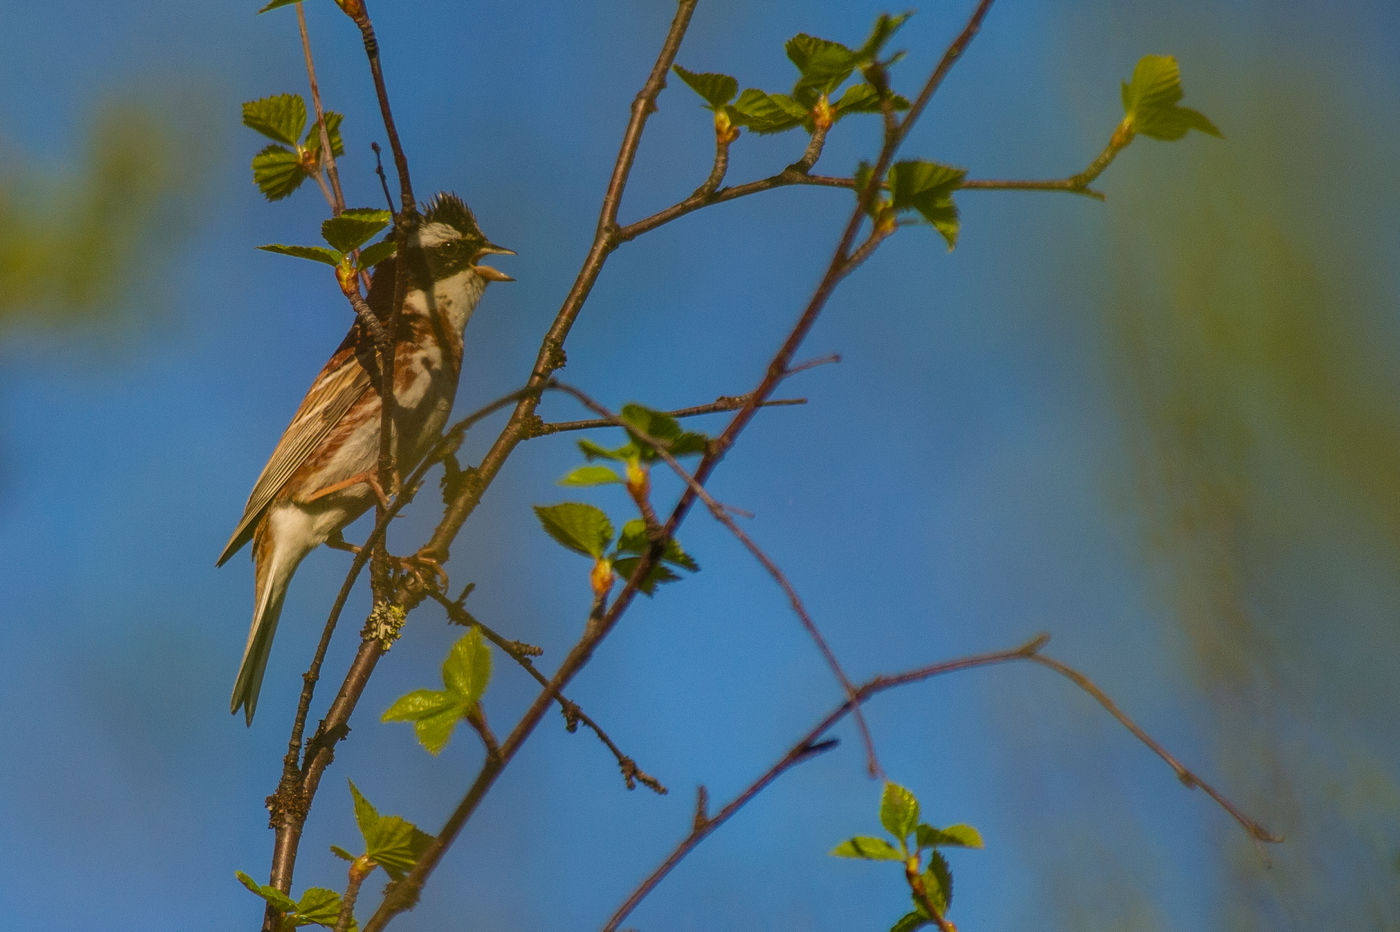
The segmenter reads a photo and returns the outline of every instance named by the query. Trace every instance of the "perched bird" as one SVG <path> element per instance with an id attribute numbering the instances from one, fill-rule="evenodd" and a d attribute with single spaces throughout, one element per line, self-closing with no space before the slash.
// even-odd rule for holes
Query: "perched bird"
<path id="1" fill-rule="evenodd" d="M 359 319 L 313 382 L 253 488 L 241 520 L 216 564 L 222 565 L 251 539 L 255 573 L 255 606 L 249 636 L 232 694 L 231 713 L 243 707 L 250 726 L 288 584 L 302 558 L 369 509 L 381 493 L 377 480 L 381 427 L 381 404 L 374 335 Z M 393 373 L 397 464 L 401 474 L 413 468 L 424 456 L 446 423 L 456 393 L 463 350 L 463 331 L 489 281 L 512 281 L 512 277 L 479 262 L 490 254 L 515 254 L 486 240 L 463 200 L 444 192 L 426 206 L 419 226 L 406 240 L 407 289 L 393 337 L 395 344 Z M 379 320 L 388 323 L 395 293 L 396 258 L 390 258 L 373 268 L 367 303 Z"/>

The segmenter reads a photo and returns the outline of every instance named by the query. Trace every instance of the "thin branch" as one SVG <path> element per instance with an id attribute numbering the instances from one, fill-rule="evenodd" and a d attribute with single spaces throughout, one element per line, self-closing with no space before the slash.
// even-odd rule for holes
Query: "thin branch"
<path id="1" fill-rule="evenodd" d="M 634 789 L 636 783 L 640 782 L 659 795 L 666 795 L 669 791 L 664 785 L 641 769 L 632 758 L 621 750 L 604 730 L 573 701 L 558 692 L 553 692 L 565 718 L 567 730 L 572 732 L 580 722 L 590 729 L 615 757 L 628 789 Z M 431 592 L 430 596 L 445 609 L 453 622 L 462 625 L 474 625 L 543 687 L 549 690 L 550 682 L 534 665 L 528 654 L 520 650 L 520 643 L 506 638 L 470 615 L 458 604 L 451 601 L 440 592 Z"/>
<path id="2" fill-rule="evenodd" d="M 846 699 L 792 745 L 783 756 L 710 819 L 697 823 L 654 871 L 641 881 L 603 928 L 604 932 L 613 932 L 621 922 L 659 883 L 667 874 L 711 833 L 772 783 L 781 774 L 813 757 L 813 749 L 827 750 L 835 745 L 835 740 L 821 741 L 821 737 L 862 701 L 885 689 L 956 670 L 1020 660 L 1040 649 L 1048 639 L 1042 636 L 1016 649 L 947 661 L 893 678 L 877 677 L 858 688 L 856 700 Z"/>
<path id="3" fill-rule="evenodd" d="M 747 402 L 747 396 L 721 396 L 713 402 L 664 412 L 659 412 L 676 419 L 737 410 Z M 534 429 L 531 437 L 539 437 L 569 431 L 588 430 L 619 426 L 616 422 L 605 417 L 600 418 L 544 423 Z M 777 399 L 764 402 L 760 407 L 769 407 L 803 405 L 807 403 L 807 399 Z"/>
<path id="4" fill-rule="evenodd" d="M 1017 648 L 940 662 L 894 675 L 876 677 L 858 687 L 855 700 L 848 699 L 830 712 L 792 745 L 788 752 L 737 796 L 714 817 L 709 819 L 696 818 L 694 827 L 659 866 L 638 885 L 604 926 L 604 932 L 614 932 L 623 919 L 656 887 L 663 878 L 707 836 L 783 773 L 813 756 L 812 750 L 826 750 L 834 741 L 820 742 L 821 737 L 858 705 L 879 693 L 953 672 L 1019 661 L 1038 663 L 1061 674 L 1099 701 L 1140 740 L 1170 764 L 1186 785 L 1201 787 L 1256 840 L 1274 842 L 1283 840 L 1248 817 L 1190 770 L 1183 767 L 1115 706 L 1085 674 L 1040 653 L 1049 639 L 1048 635 L 1040 635 Z"/>
<path id="5" fill-rule="evenodd" d="M 957 187 L 961 190 L 1009 190 L 1063 192 L 1084 196 L 1101 201 L 1105 200 L 1105 196 L 1102 192 L 1076 182 L 1077 175 L 1065 179 L 1051 180 L 964 179 Z"/>
<path id="6" fill-rule="evenodd" d="M 400 211 L 409 215 L 416 211 L 416 200 L 413 193 L 407 160 L 398 135 L 383 76 L 377 38 L 363 0 L 344 0 L 339 5 L 354 21 L 361 32 L 381 114 L 400 184 Z"/>
<path id="7" fill-rule="evenodd" d="M 783 591 L 804 629 L 817 647 L 848 698 L 854 697 L 855 689 L 837 658 L 811 616 L 793 585 L 780 568 L 737 524 L 722 505 L 716 501 L 674 457 L 666 448 L 665 443 L 637 427 L 626 423 L 621 418 L 575 387 L 553 380 L 550 386 L 570 395 L 612 425 L 628 430 L 653 449 L 686 485 L 690 492 L 699 497 L 715 518 L 730 531 L 770 575 Z M 873 776 L 881 773 L 872 735 L 861 710 L 857 706 L 855 716 L 866 753 L 868 770 Z"/>
<path id="8" fill-rule="evenodd" d="M 1247 815 L 1212 786 L 1203 781 L 1123 712 L 1111 698 L 1086 675 L 1053 658 L 1038 654 L 1027 658 L 1065 677 L 1091 696 L 1142 743 L 1171 767 L 1181 782 L 1189 788 L 1200 788 L 1244 828 L 1251 838 L 1259 842 L 1282 843 L 1284 838 L 1271 832 Z"/>
<path id="9" fill-rule="evenodd" d="M 302 2 L 295 4 L 298 26 L 321 145 L 321 155 L 330 189 L 326 196 L 336 217 L 345 210 L 345 203 L 332 147 L 325 120 L 304 11 Z M 318 184 L 321 178 L 316 174 Z M 322 183 L 323 193 L 326 187 Z"/>

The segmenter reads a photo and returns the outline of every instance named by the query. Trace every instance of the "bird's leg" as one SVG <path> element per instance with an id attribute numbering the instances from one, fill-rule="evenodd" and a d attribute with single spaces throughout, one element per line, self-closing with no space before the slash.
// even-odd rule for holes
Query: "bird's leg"
<path id="1" fill-rule="evenodd" d="M 375 473 L 367 472 L 352 476 L 317 490 L 307 495 L 297 497 L 296 501 L 300 504 L 308 504 L 321 498 L 363 483 L 373 491 L 380 504 L 387 509 L 389 505 L 389 497 L 381 486 Z"/>
<path id="2" fill-rule="evenodd" d="M 337 529 L 330 534 L 325 541 L 326 546 L 335 549 L 350 552 L 357 555 L 361 552 L 362 548 L 346 541 L 341 530 Z"/>

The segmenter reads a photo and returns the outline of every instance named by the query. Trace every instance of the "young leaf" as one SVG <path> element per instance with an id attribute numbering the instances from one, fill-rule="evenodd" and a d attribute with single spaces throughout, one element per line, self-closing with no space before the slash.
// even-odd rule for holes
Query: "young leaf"
<path id="1" fill-rule="evenodd" d="M 966 174 L 965 170 L 933 162 L 923 161 L 901 161 L 890 168 L 889 181 L 892 202 L 897 210 L 914 209 L 946 239 L 950 250 L 955 247 L 959 229 L 959 215 L 951 196 Z"/>
<path id="2" fill-rule="evenodd" d="M 245 125 L 275 141 L 293 148 L 297 147 L 307 122 L 307 110 L 303 98 L 296 94 L 281 94 L 243 103 L 242 108 L 242 121 Z"/>
<path id="3" fill-rule="evenodd" d="M 413 723 L 416 738 L 427 751 L 435 756 L 445 748 L 457 724 L 471 707 L 447 690 L 419 689 L 400 697 L 381 715 L 381 721 L 409 721 Z"/>
<path id="4" fill-rule="evenodd" d="M 296 906 L 295 925 L 315 924 L 333 928 L 338 920 L 341 904 L 340 895 L 334 891 L 324 888 L 313 887 L 306 890 Z M 353 930 L 359 928 L 352 918 L 350 928 Z"/>
<path id="5" fill-rule="evenodd" d="M 342 253 L 347 253 L 359 247 L 389 224 L 392 215 L 388 210 L 363 208 L 352 208 L 344 211 L 338 216 L 325 220 L 322 225 L 322 234 L 326 241 Z"/>
<path id="6" fill-rule="evenodd" d="M 586 465 L 575 469 L 556 483 L 563 486 L 593 486 L 612 483 L 620 483 L 624 481 L 613 468 L 600 465 Z"/>
<path id="7" fill-rule="evenodd" d="M 849 113 L 873 113 L 882 111 L 879 95 L 875 88 L 867 83 L 851 85 L 833 105 L 833 109 L 839 117 Z M 909 100 L 899 95 L 891 95 L 891 108 L 896 111 L 907 110 L 910 106 Z"/>
<path id="8" fill-rule="evenodd" d="M 325 247 L 275 244 L 270 244 L 256 247 L 261 250 L 320 262 L 334 266 L 338 266 L 343 255 Z"/>
<path id="9" fill-rule="evenodd" d="M 385 869 L 394 880 L 400 879 L 407 873 L 433 840 L 432 836 L 419 830 L 411 823 L 397 816 L 381 816 L 350 781 L 350 787 L 354 801 L 356 820 L 366 844 L 366 855 Z"/>
<path id="10" fill-rule="evenodd" d="M 605 459 L 624 462 L 636 455 L 636 448 L 631 444 L 612 450 L 605 448 L 593 441 L 586 438 L 578 440 L 578 445 L 581 451 L 588 460 Z"/>
<path id="11" fill-rule="evenodd" d="M 371 269 L 378 264 L 391 258 L 396 254 L 397 244 L 394 239 L 390 238 L 370 245 L 361 250 L 359 256 L 360 269 Z"/>
<path id="12" fill-rule="evenodd" d="M 873 860 L 882 860 L 903 861 L 906 857 L 901 851 L 885 839 L 867 836 L 856 836 L 840 844 L 829 853 L 833 856 Z"/>
<path id="13" fill-rule="evenodd" d="M 453 645 L 442 667 L 443 690 L 420 689 L 400 697 L 381 716 L 381 721 L 409 721 L 413 723 L 417 739 L 431 754 L 436 755 L 445 747 L 457 725 L 474 707 L 484 692 L 491 676 L 491 655 L 478 626 L 473 628 Z"/>
<path id="14" fill-rule="evenodd" d="M 957 824 L 940 829 L 920 823 L 916 829 L 916 844 L 921 849 L 951 846 L 983 849 L 984 845 L 979 832 L 971 825 Z"/>
<path id="15" fill-rule="evenodd" d="M 897 30 L 908 20 L 912 13 L 906 13 L 893 16 L 883 12 L 878 18 L 871 34 L 866 41 L 854 54 L 858 61 L 864 63 L 876 60 L 883 47 Z"/>
<path id="16" fill-rule="evenodd" d="M 930 864 L 921 876 L 928 897 L 940 915 L 946 914 L 952 903 L 953 883 L 951 872 L 946 859 L 936 851 L 930 853 Z M 916 906 L 922 914 L 922 904 L 916 900 Z"/>
<path id="17" fill-rule="evenodd" d="M 724 74 L 691 72 L 679 65 L 674 65 L 673 70 L 686 84 L 706 101 L 707 108 L 713 111 L 717 111 L 732 100 L 737 92 L 738 87 L 736 79 Z"/>
<path id="18" fill-rule="evenodd" d="M 786 43 L 785 49 L 790 60 L 798 67 L 801 75 L 794 89 L 794 96 L 800 96 L 803 91 L 815 91 L 819 93 L 832 93 L 848 79 L 858 64 L 855 54 L 843 44 L 799 33 Z"/>
<path id="19" fill-rule="evenodd" d="M 628 403 L 621 409 L 620 416 L 623 421 L 639 429 L 655 439 L 664 443 L 668 453 L 675 457 L 700 453 L 706 449 L 710 438 L 702 434 L 683 431 L 678 421 L 670 416 L 634 403 Z M 654 452 L 638 437 L 634 435 L 634 440 L 643 459 L 650 461 L 657 458 Z"/>
<path id="20" fill-rule="evenodd" d="M 590 504 L 566 502 L 551 506 L 534 506 L 534 510 L 544 530 L 560 544 L 571 550 L 596 559 L 601 558 L 613 537 L 613 528 L 605 513 Z"/>
<path id="21" fill-rule="evenodd" d="M 1221 133 L 1208 118 L 1193 109 L 1176 106 L 1185 94 L 1181 86 L 1179 66 L 1174 56 L 1146 55 L 1137 63 L 1131 81 L 1122 83 L 1122 96 L 1125 113 L 1125 123 L 1136 133 L 1161 140 L 1178 140 L 1192 128 L 1220 138 Z"/>
<path id="22" fill-rule="evenodd" d="M 785 131 L 800 126 L 810 118 L 808 110 L 790 96 L 781 94 L 770 95 L 762 91 L 751 88 L 743 91 L 730 109 L 734 123 L 748 128 L 757 134 L 767 134 Z"/>
<path id="23" fill-rule="evenodd" d="M 275 201 L 287 197 L 297 189 L 308 177 L 297 153 L 279 145 L 273 144 L 266 147 L 254 156 L 251 165 L 255 183 L 267 201 Z"/>
<path id="24" fill-rule="evenodd" d="M 261 898 L 275 909 L 283 913 L 293 913 L 296 909 L 296 904 L 282 891 L 271 885 L 260 885 L 244 872 L 236 870 L 236 877 L 246 888 Z"/>
<path id="25" fill-rule="evenodd" d="M 271 1 L 257 11 L 259 15 L 274 9 L 302 2 L 302 0 L 269 0 Z"/>
<path id="26" fill-rule="evenodd" d="M 917 912 L 911 912 L 902 917 L 891 927 L 890 932 L 913 932 L 918 929 L 925 927 L 932 924 L 932 920 L 922 916 Z"/>
<path id="27" fill-rule="evenodd" d="M 442 674 L 444 684 L 448 691 L 453 693 L 468 706 L 474 705 L 484 693 L 491 676 L 492 664 L 491 654 L 479 627 L 474 627 L 455 643 L 443 665 Z"/>
<path id="28" fill-rule="evenodd" d="M 664 565 L 658 562 L 653 564 L 645 575 L 638 583 L 638 588 L 643 594 L 650 596 L 654 595 L 655 589 L 660 584 L 680 580 L 679 576 Z M 640 557 L 619 557 L 612 562 L 612 569 L 623 579 L 630 579 L 640 562 Z"/>
<path id="29" fill-rule="evenodd" d="M 331 149 L 334 157 L 338 158 L 344 155 L 344 147 L 340 129 L 343 117 L 340 113 L 332 111 L 326 111 L 324 115 L 328 137 L 331 143 Z M 311 121 L 303 146 L 319 158 L 321 143 L 319 128 L 315 121 Z"/>
<path id="30" fill-rule="evenodd" d="M 887 782 L 883 791 L 880 809 L 880 820 L 883 827 L 902 844 L 918 825 L 919 808 L 917 800 L 912 792 L 892 782 Z"/>
<path id="31" fill-rule="evenodd" d="M 330 845 L 330 850 L 335 856 L 348 862 L 352 862 L 356 860 L 356 856 L 340 846 L 334 845 Z"/>
<path id="32" fill-rule="evenodd" d="M 619 537 L 617 548 L 619 552 L 640 554 L 645 552 L 651 544 L 646 533 L 645 522 L 640 519 L 632 519 L 625 524 Z M 699 570 L 698 563 L 685 552 L 675 538 L 671 538 L 666 541 L 660 560 L 664 562 L 695 572 Z"/>

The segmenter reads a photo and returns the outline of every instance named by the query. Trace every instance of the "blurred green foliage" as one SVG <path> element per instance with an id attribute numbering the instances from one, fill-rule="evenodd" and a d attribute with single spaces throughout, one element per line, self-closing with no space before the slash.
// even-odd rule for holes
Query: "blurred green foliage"
<path id="1" fill-rule="evenodd" d="M 198 137 L 188 128 L 177 132 L 168 109 L 144 100 L 140 102 L 108 102 L 99 108 L 89 130 L 84 152 L 74 165 L 65 165 L 60 153 L 48 153 L 45 158 L 7 151 L 0 169 L 0 335 L 18 328 L 92 331 L 92 324 L 110 325 L 124 318 L 118 314 L 140 281 L 150 281 L 162 265 L 160 250 L 176 242 L 192 216 L 189 202 L 200 163 Z"/>
<path id="2" fill-rule="evenodd" d="M 1389 196 L 1356 179 L 1388 177 L 1385 154 L 1400 151 L 1400 135 L 1343 103 L 1365 99 L 1317 74 L 1298 73 L 1298 60 L 1279 56 L 1238 87 L 1211 87 L 1212 107 L 1230 117 L 1228 144 L 1198 147 L 1177 165 L 1172 185 L 1114 191 L 1111 300 L 1103 309 L 1134 459 L 1150 564 L 1164 568 L 1162 593 L 1184 633 L 1182 665 L 1201 690 L 1218 758 L 1209 765 L 1231 797 L 1290 841 L 1268 853 L 1273 869 L 1233 826 L 1222 826 L 1220 929 L 1400 928 L 1400 824 L 1400 736 L 1395 711 L 1400 665 L 1400 386 L 1394 287 L 1380 244 L 1364 232 L 1374 223 L 1375 199 Z"/>

